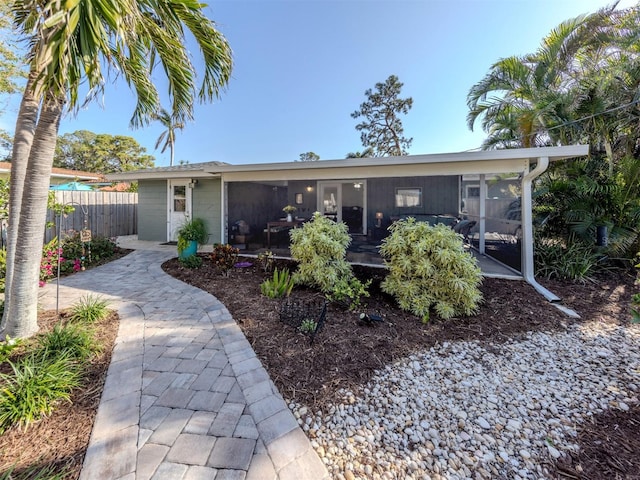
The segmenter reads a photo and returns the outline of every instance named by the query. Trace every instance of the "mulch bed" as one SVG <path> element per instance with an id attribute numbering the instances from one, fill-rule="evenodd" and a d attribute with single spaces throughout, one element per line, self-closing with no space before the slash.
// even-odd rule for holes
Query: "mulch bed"
<path id="1" fill-rule="evenodd" d="M 321 410 L 337 399 L 337 392 L 344 388 L 357 393 L 379 368 L 412 353 L 446 341 L 475 340 L 498 343 L 517 338 L 530 331 L 563 331 L 572 323 L 594 321 L 628 325 L 630 318 L 630 298 L 637 289 L 631 272 L 618 272 L 596 277 L 593 282 L 575 284 L 556 281 L 543 281 L 544 285 L 562 298 L 565 305 L 577 311 L 583 317 L 578 320 L 569 318 L 549 303 L 526 282 L 485 278 L 481 288 L 484 298 L 478 315 L 444 321 L 433 315 L 429 323 L 423 324 L 417 317 L 397 309 L 392 298 L 380 291 L 379 285 L 385 273 L 382 269 L 354 266 L 354 272 L 362 279 L 373 279 L 369 298 L 365 299 L 363 308 L 350 312 L 334 304 L 329 304 L 325 324 L 312 343 L 309 336 L 279 321 L 280 301 L 269 299 L 260 294 L 260 283 L 271 276 L 256 266 L 233 269 L 226 278 L 205 259 L 202 267 L 195 270 L 183 268 L 175 258 L 163 264 L 163 269 L 171 275 L 215 295 L 228 309 L 243 331 L 283 396 L 287 399 Z M 578 442 L 581 447 L 580 453 L 573 458 L 564 458 L 558 466 L 557 478 L 575 478 L 587 480 L 637 479 L 640 471 L 640 449 L 639 410 L 636 406 L 628 412 L 612 411 L 593 417 L 594 425 L 582 425 Z M 296 287 L 291 296 L 298 301 L 317 301 L 323 298 L 313 290 Z M 359 312 L 380 315 L 384 321 L 366 325 L 359 321 Z M 296 264 L 280 259 L 276 266 L 293 270 Z M 612 452 L 619 470 L 610 468 Z"/>
<path id="2" fill-rule="evenodd" d="M 581 313 L 582 320 L 570 319 L 549 304 L 526 283 L 486 278 L 481 288 L 486 299 L 478 315 L 445 322 L 434 316 L 428 324 L 422 324 L 418 318 L 396 309 L 393 299 L 378 290 L 384 270 L 356 266 L 355 271 L 362 278 L 372 278 L 371 297 L 365 300 L 366 307 L 355 312 L 349 312 L 335 305 L 329 305 L 326 324 L 311 344 L 310 337 L 279 321 L 280 302 L 261 296 L 259 284 L 270 275 L 255 267 L 233 269 L 227 279 L 206 261 L 198 270 L 186 270 L 174 258 L 162 266 L 168 273 L 213 294 L 223 302 L 239 324 L 282 394 L 287 398 L 319 409 L 335 400 L 337 390 L 344 388 L 357 392 L 378 369 L 411 353 L 445 341 L 472 340 L 503 342 L 533 330 L 562 330 L 576 321 L 627 324 L 630 318 L 630 297 L 637 289 L 630 274 L 620 272 L 597 277 L 595 282 L 580 284 L 552 281 L 540 282 L 563 299 L 563 303 Z M 73 403 L 63 404 L 50 416 L 39 421 L 24 431 L 12 429 L 0 437 L 0 476 L 15 464 L 17 474 L 27 466 L 36 467 L 36 471 L 52 466 L 58 471 L 66 471 L 65 478 L 74 479 L 78 477 L 91 432 L 118 327 L 118 318 L 114 313 L 104 324 L 98 324 L 97 329 L 105 348 L 87 374 L 86 387 L 73 393 Z M 589 423 L 578 426 L 579 452 L 558 462 L 556 472 L 557 479 L 575 478 L 585 480 L 640 479 L 640 407 L 633 404 L 628 412 L 613 410 L 594 416 Z M 301 301 L 322 301 L 322 297 L 312 290 L 296 288 L 292 296 Z M 57 320 L 54 312 L 40 312 L 39 321 L 42 331 L 50 329 Z M 360 323 L 358 313 L 379 314 L 383 320 L 370 326 Z M 280 261 L 278 266 L 295 268 L 291 262 Z"/>
<path id="3" fill-rule="evenodd" d="M 51 415 L 43 418 L 25 429 L 11 428 L 0 436 L 0 478 L 6 478 L 7 472 L 11 471 L 13 479 L 31 478 L 35 474 L 45 471 L 49 473 L 43 478 L 48 478 L 57 473 L 64 473 L 65 479 L 75 479 L 79 477 L 100 400 L 119 326 L 119 316 L 113 311 L 107 318 L 94 324 L 95 338 L 97 343 L 103 346 L 102 351 L 92 359 L 83 377 L 83 386 L 73 392 L 69 403 L 60 403 Z M 58 318 L 55 311 L 42 311 L 38 313 L 39 334 L 51 331 L 56 324 L 65 321 L 69 314 L 63 310 Z M 123 257 L 133 250 L 116 248 L 114 255 L 95 263 L 89 269 Z M 0 365 L 0 373 L 8 373 L 12 370 L 6 362 Z M 13 353 L 11 360 L 15 361 L 26 350 L 22 348 Z"/>
<path id="4" fill-rule="evenodd" d="M 92 427 L 99 404 L 119 325 L 118 313 L 113 312 L 105 319 L 94 324 L 96 342 L 104 346 L 102 351 L 93 358 L 83 378 L 83 386 L 72 393 L 71 403 L 60 403 L 51 415 L 36 422 L 24 430 L 13 427 L 0 436 L 0 476 L 13 469 L 13 478 L 31 478 L 22 476 L 29 471 L 38 472 L 44 469 L 51 469 L 56 472 L 65 472 L 65 478 L 72 479 L 78 478 L 90 437 Z M 59 319 L 53 310 L 39 313 L 38 322 L 41 334 L 50 331 L 55 324 L 66 319 L 69 313 L 62 311 Z M 10 370 L 8 364 L 2 364 L 3 374 Z"/>
<path id="5" fill-rule="evenodd" d="M 447 341 L 470 340 L 501 342 L 518 337 L 528 331 L 542 330 L 551 331 L 564 329 L 576 320 L 569 318 L 549 303 L 525 282 L 500 279 L 485 279 L 481 288 L 485 299 L 477 315 L 444 321 L 435 316 L 425 325 L 414 315 L 398 309 L 392 297 L 381 292 L 379 285 L 384 276 L 384 269 L 354 266 L 354 272 L 362 279 L 372 279 L 371 296 L 364 299 L 365 306 L 353 313 L 335 304 L 329 304 L 325 326 L 311 345 L 309 337 L 279 321 L 280 300 L 268 298 L 260 294 L 260 283 L 271 276 L 257 266 L 233 269 L 226 278 L 205 258 L 203 266 L 195 270 L 184 268 L 175 258 L 162 265 L 165 271 L 175 277 L 215 295 L 229 310 L 242 329 L 285 398 L 314 407 L 328 404 L 336 399 L 335 394 L 341 388 L 356 390 L 365 384 L 378 369 L 393 361 L 430 346 Z M 558 282 L 549 282 L 548 287 L 563 295 L 559 288 L 567 288 L 568 305 L 579 309 L 584 321 L 595 318 L 616 323 L 629 316 L 628 305 L 634 278 L 615 276 L 610 285 L 605 283 L 566 286 Z M 291 296 L 298 301 L 317 301 L 323 298 L 317 291 L 296 287 Z M 382 316 L 383 322 L 366 325 L 359 321 L 359 312 L 372 313 Z M 292 261 L 279 260 L 277 266 L 293 270 L 296 265 Z M 615 306 L 610 305 L 612 292 L 616 292 Z"/>
<path id="6" fill-rule="evenodd" d="M 593 417 L 588 423 L 578 426 L 578 434 L 577 443 L 580 447 L 579 452 L 564 457 L 556 465 L 558 479 L 602 480 L 640 480 L 640 462 L 639 458 L 640 438 L 640 405 L 636 404 L 630 408 L 628 412 L 613 409 Z"/>

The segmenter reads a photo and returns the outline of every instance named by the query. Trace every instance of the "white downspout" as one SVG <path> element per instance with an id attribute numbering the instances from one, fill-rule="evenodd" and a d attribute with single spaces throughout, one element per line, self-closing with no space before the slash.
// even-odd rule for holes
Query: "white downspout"
<path id="1" fill-rule="evenodd" d="M 534 259 L 533 250 L 534 246 L 533 233 L 532 208 L 532 184 L 533 180 L 542 174 L 548 168 L 549 162 L 549 157 L 539 157 L 535 168 L 524 174 L 522 181 L 522 248 L 521 257 L 523 278 L 550 302 L 559 302 L 560 298 L 558 297 L 536 281 L 534 275 Z"/>

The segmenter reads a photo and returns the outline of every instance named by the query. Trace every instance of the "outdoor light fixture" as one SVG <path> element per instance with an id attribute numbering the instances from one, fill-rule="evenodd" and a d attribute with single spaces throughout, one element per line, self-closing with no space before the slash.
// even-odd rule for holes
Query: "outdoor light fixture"
<path id="1" fill-rule="evenodd" d="M 359 318 L 362 323 L 371 326 L 376 322 L 383 322 L 383 319 L 381 315 L 375 314 L 360 313 Z"/>
<path id="2" fill-rule="evenodd" d="M 307 193 L 308 192 L 312 192 L 313 191 L 313 187 L 310 185 L 309 184 L 306 188 Z"/>
<path id="3" fill-rule="evenodd" d="M 356 182 L 354 183 L 354 187 L 356 190 L 360 190 L 361 186 L 362 188 L 362 183 L 360 182 Z"/>
<path id="4" fill-rule="evenodd" d="M 198 179 L 191 179 L 189 185 L 188 183 L 189 188 L 194 188 L 198 183 Z"/>
<path id="5" fill-rule="evenodd" d="M 381 212 L 376 212 L 375 216 L 377 223 L 376 227 L 377 226 L 379 229 L 382 225 L 383 213 Z"/>

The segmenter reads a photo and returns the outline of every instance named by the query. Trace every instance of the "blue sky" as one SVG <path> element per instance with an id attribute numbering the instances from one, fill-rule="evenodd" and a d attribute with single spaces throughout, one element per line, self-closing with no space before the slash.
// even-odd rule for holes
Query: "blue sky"
<path id="1" fill-rule="evenodd" d="M 453 152 L 477 148 L 485 137 L 482 131 L 471 132 L 466 125 L 466 97 L 470 87 L 485 75 L 493 62 L 500 58 L 534 52 L 543 37 L 563 20 L 598 9 L 611 2 L 600 0 L 425 0 L 421 1 L 367 0 L 334 1 L 322 0 L 255 0 L 209 1 L 207 12 L 227 38 L 234 52 L 234 72 L 227 89 L 216 103 L 196 107 L 195 120 L 176 136 L 176 161 L 185 160 L 191 163 L 216 160 L 235 164 L 292 161 L 301 153 L 314 150 L 322 159 L 343 159 L 348 152 L 362 150 L 359 133 L 354 129 L 357 121 L 349 116 L 365 99 L 364 91 L 395 73 L 403 84 L 402 97 L 413 97 L 413 109 L 402 118 L 406 136 L 413 138 L 410 154 Z M 59 134 L 84 129 L 96 132 L 132 136 L 155 157 L 157 166 L 169 165 L 169 151 L 162 154 L 153 147 L 163 128 L 158 124 L 132 131 L 127 125 L 135 102 L 126 85 L 121 82 L 107 87 L 101 106 L 94 103 L 73 118 L 64 118 Z M 632 6 L 636 1 L 622 0 L 620 7 Z"/>

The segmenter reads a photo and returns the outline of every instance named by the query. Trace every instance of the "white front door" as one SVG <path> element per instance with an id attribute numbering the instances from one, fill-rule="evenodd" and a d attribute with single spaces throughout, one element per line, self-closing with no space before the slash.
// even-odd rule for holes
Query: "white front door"
<path id="1" fill-rule="evenodd" d="M 319 185 L 319 210 L 322 214 L 331 219 L 338 222 L 342 221 L 341 208 L 341 185 L 338 183 L 327 183 L 321 182 Z"/>
<path id="2" fill-rule="evenodd" d="M 192 189 L 188 187 L 189 180 L 168 180 L 168 226 L 167 235 L 169 241 L 177 241 L 177 231 L 186 221 L 191 219 L 191 195 Z"/>
<path id="3" fill-rule="evenodd" d="M 318 202 L 319 210 L 322 214 L 331 219 L 338 222 L 345 222 L 349 228 L 349 234 L 364 234 L 366 231 L 366 180 L 358 180 L 354 181 L 330 182 L 319 182 Z"/>

